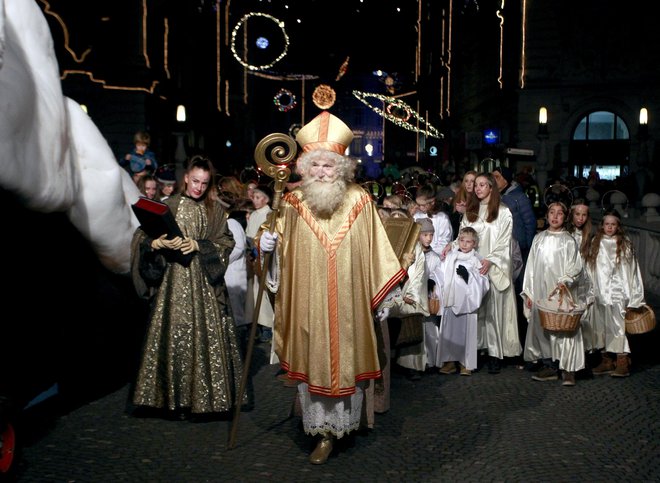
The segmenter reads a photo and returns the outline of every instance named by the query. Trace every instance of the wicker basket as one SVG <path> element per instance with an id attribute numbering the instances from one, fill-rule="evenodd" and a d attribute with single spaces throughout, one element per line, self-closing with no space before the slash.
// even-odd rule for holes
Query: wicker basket
<path id="1" fill-rule="evenodd" d="M 558 295 L 558 304 L 548 304 L 543 301 L 538 300 L 537 303 L 541 326 L 546 330 L 556 332 L 575 332 L 579 326 L 581 317 L 584 312 L 584 308 L 579 308 L 574 301 L 570 292 L 563 286 L 558 286 L 547 296 L 547 302 L 552 302 L 555 295 Z"/>
<path id="2" fill-rule="evenodd" d="M 627 308 L 625 316 L 625 324 L 626 332 L 630 334 L 640 334 L 652 331 L 656 325 L 655 313 L 651 307 L 647 305 L 644 305 L 637 309 Z"/>

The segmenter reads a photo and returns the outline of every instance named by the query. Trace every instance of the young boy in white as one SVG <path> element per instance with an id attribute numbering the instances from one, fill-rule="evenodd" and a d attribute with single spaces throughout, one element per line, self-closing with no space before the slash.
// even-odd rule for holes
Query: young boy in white
<path id="1" fill-rule="evenodd" d="M 429 316 L 428 303 L 427 282 L 428 276 L 426 271 L 425 258 L 422 245 L 418 241 L 415 245 L 414 257 L 411 265 L 407 268 L 408 278 L 401 290 L 402 299 L 394 298 L 396 303 L 390 312 L 390 316 L 401 317 L 414 317 L 418 319 L 413 323 L 421 323 L 421 319 Z M 405 346 L 398 349 L 397 364 L 407 370 L 407 377 L 412 380 L 419 380 L 427 365 L 424 340 L 418 344 Z M 423 226 L 432 226 L 428 218 Z M 387 306 L 387 302 L 383 302 L 383 306 Z"/>
<path id="2" fill-rule="evenodd" d="M 469 376 L 477 366 L 477 312 L 489 287 L 488 277 L 479 273 L 481 266 L 481 258 L 476 251 L 478 244 L 478 234 L 472 227 L 464 227 L 458 232 L 458 247 L 449 251 L 441 265 L 442 309 L 442 318 L 439 337 L 439 349 L 440 362 L 445 362 L 440 369 L 441 374 L 450 374 L 456 371 L 456 362 L 459 363 L 461 375 Z"/>
<path id="3" fill-rule="evenodd" d="M 437 300 L 441 299 L 440 286 L 440 278 L 441 280 L 440 267 L 441 263 L 439 255 L 432 248 L 432 244 L 434 239 L 435 229 L 432 221 L 428 218 L 417 219 L 417 223 L 421 225 L 419 237 L 419 244 L 423 252 L 424 256 L 425 271 L 424 286 L 428 291 L 428 297 Z M 425 363 L 426 367 L 440 367 L 439 350 L 439 330 L 441 310 L 441 302 L 435 309 L 431 310 L 431 304 L 429 304 L 429 309 L 428 316 L 424 317 L 424 345 Z"/>

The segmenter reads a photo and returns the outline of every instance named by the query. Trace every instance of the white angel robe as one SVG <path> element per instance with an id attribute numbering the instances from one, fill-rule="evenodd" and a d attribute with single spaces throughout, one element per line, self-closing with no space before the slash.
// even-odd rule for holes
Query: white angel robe
<path id="1" fill-rule="evenodd" d="M 547 331 L 542 328 L 536 302 L 545 299 L 561 283 L 565 284 L 571 293 L 576 304 L 584 306 L 585 300 L 579 300 L 575 282 L 581 278 L 583 267 L 582 259 L 574 238 L 565 230 L 556 232 L 545 230 L 534 237 L 527 262 L 524 277 L 522 294 L 533 301 L 531 312 L 524 304 L 525 314 L 529 323 L 526 336 L 524 355 L 525 361 L 536 361 L 542 359 L 558 360 L 560 369 L 573 372 L 584 368 L 585 358 L 582 332 L 580 326 L 574 333 Z"/>
<path id="2" fill-rule="evenodd" d="M 429 293 L 429 297 L 433 296 L 440 301 L 440 306 L 437 313 L 429 313 L 429 316 L 424 318 L 424 339 L 426 359 L 426 365 L 429 367 L 440 367 L 441 365 L 439 354 L 440 330 L 440 316 L 442 313 L 442 293 L 441 289 L 442 285 L 441 261 L 440 257 L 436 252 L 429 248 L 425 253 L 427 277 L 427 286 L 428 280 L 432 280 L 435 284 L 432 293 Z"/>
<path id="3" fill-rule="evenodd" d="M 584 269 L 580 278 L 576 280 L 574 289 L 579 300 L 586 300 L 587 306 L 580 320 L 580 324 L 581 328 L 585 351 L 590 352 L 605 346 L 605 335 L 603 330 L 595 331 L 598 327 L 594 325 L 593 316 L 593 305 L 594 299 L 593 284 L 588 270 L 584 258 L 582 260 Z M 583 236 L 580 230 L 571 231 L 571 235 L 575 240 L 579 251 L 582 243 Z"/>
<path id="4" fill-rule="evenodd" d="M 595 267 L 588 266 L 594 287 L 595 301 L 593 307 L 594 332 L 604 332 L 604 350 L 619 354 L 631 352 L 625 332 L 625 314 L 626 308 L 639 308 L 645 304 L 643 283 L 640 269 L 637 259 L 634 254 L 629 251 L 621 254 L 620 260 L 616 260 L 617 237 L 602 236 Z"/>
<path id="5" fill-rule="evenodd" d="M 454 247 L 446 256 L 442 264 L 442 298 L 443 308 L 439 334 L 438 357 L 439 361 L 438 366 L 447 361 L 457 361 L 469 370 L 477 369 L 477 312 L 489 288 L 489 281 L 487 277 L 479 273 L 481 266 L 481 259 L 474 249 L 465 254 Z M 467 283 L 456 272 L 459 265 L 464 266 L 469 274 Z"/>
<path id="6" fill-rule="evenodd" d="M 239 326 L 248 324 L 252 321 L 245 318 L 245 309 L 247 293 L 247 281 L 246 252 L 247 244 L 245 231 L 237 220 L 229 218 L 227 224 L 235 241 L 234 247 L 229 257 L 229 262 L 225 274 L 225 280 L 229 297 L 235 324 Z"/>
<path id="7" fill-rule="evenodd" d="M 498 218 L 491 222 L 486 222 L 487 214 L 487 204 L 481 203 L 479 210 L 479 215 L 474 222 L 470 222 L 466 215 L 462 219 L 460 227 L 471 227 L 476 230 L 479 240 L 478 253 L 484 259 L 489 260 L 492 264 L 488 272 L 490 287 L 478 312 L 478 334 L 477 345 L 478 349 L 487 349 L 489 355 L 500 359 L 519 355 L 522 350 L 519 339 L 517 324 L 517 312 L 514 287 L 512 280 L 512 255 L 511 251 L 513 222 L 511 212 L 505 204 L 500 204 Z"/>
<path id="8" fill-rule="evenodd" d="M 261 208 L 252 212 L 249 217 L 246 228 L 246 237 L 252 244 L 262 224 L 266 223 L 269 213 L 273 211 L 267 204 Z M 254 316 L 254 311 L 259 291 L 259 277 L 257 275 L 249 278 L 247 284 L 247 292 L 245 316 L 247 320 L 251 322 Z M 263 294 L 258 317 L 258 324 L 265 327 L 272 328 L 274 324 L 274 309 L 266 293 Z"/>
<path id="9" fill-rule="evenodd" d="M 390 309 L 390 317 L 418 316 L 420 318 L 419 323 L 422 323 L 421 317 L 429 316 L 428 307 L 428 297 L 427 282 L 428 276 L 426 272 L 425 256 L 421 246 L 418 242 L 415 246 L 415 259 L 412 265 L 408 269 L 408 279 L 405 283 L 402 289 L 402 294 L 410 296 L 414 300 L 414 304 L 405 304 L 402 300 Z M 424 340 L 421 343 L 401 348 L 396 362 L 403 367 L 420 371 L 424 371 L 426 366 L 426 358 Z"/>

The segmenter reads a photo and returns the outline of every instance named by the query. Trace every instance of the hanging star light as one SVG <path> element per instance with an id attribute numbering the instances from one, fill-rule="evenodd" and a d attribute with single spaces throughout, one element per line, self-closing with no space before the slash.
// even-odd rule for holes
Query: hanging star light
<path id="1" fill-rule="evenodd" d="M 281 60 L 288 52 L 289 42 L 289 38 L 286 32 L 284 22 L 268 14 L 259 12 L 250 12 L 241 18 L 232 31 L 231 48 L 232 53 L 236 60 L 247 69 L 254 71 L 258 71 L 268 69 Z M 284 49 L 271 63 L 259 66 L 252 65 L 248 63 L 239 56 L 236 50 L 236 38 L 241 27 L 246 24 L 247 20 L 256 17 L 261 17 L 266 18 L 274 22 L 280 29 L 284 38 Z"/>
<path id="2" fill-rule="evenodd" d="M 354 90 L 353 95 L 359 100 L 375 112 L 396 125 L 405 129 L 423 134 L 428 137 L 433 137 L 441 139 L 444 137 L 437 129 L 423 119 L 415 110 L 402 100 L 395 98 L 374 93 L 370 93 Z M 376 106 L 370 104 L 368 98 L 374 98 L 384 103 L 384 110 Z M 419 128 L 412 124 L 411 117 L 415 120 L 426 128 Z"/>

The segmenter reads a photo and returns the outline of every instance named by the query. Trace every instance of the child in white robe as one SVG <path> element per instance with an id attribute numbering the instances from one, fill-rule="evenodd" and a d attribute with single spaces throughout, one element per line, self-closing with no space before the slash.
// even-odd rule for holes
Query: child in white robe
<path id="1" fill-rule="evenodd" d="M 423 282 L 427 289 L 429 301 L 429 310 L 428 315 L 424 317 L 423 323 L 424 329 L 424 350 L 426 367 L 440 367 L 441 363 L 439 355 L 439 336 L 440 316 L 442 310 L 440 284 L 441 277 L 440 270 L 441 262 L 439 254 L 432 249 L 432 245 L 434 238 L 435 228 L 432 222 L 429 218 L 422 218 L 416 221 L 421 227 L 419 237 L 419 244 L 424 254 L 425 272 L 425 278 Z M 430 299 L 435 300 L 433 305 Z"/>
<path id="2" fill-rule="evenodd" d="M 439 371 L 442 375 L 456 372 L 456 363 L 458 362 L 461 375 L 468 376 L 477 368 L 477 312 L 489 287 L 488 277 L 479 273 L 482 259 L 476 251 L 478 244 L 478 234 L 472 227 L 465 227 L 459 230 L 458 246 L 447 253 L 441 267 L 442 305 L 443 305 L 439 336 L 439 361 L 444 362 Z"/>
<path id="3" fill-rule="evenodd" d="M 601 332 L 597 333 L 594 329 L 593 312 L 592 307 L 594 300 L 593 286 L 586 264 L 586 260 L 593 235 L 591 216 L 589 212 L 588 202 L 584 199 L 576 199 L 570 209 L 567 230 L 577 243 L 584 267 L 581 279 L 577 281 L 578 297 L 585 299 L 587 303 L 587 307 L 580 320 L 580 326 L 582 331 L 585 353 L 585 373 L 587 378 L 591 376 L 590 360 L 594 359 L 594 355 L 598 358 L 597 349 L 604 347 L 605 333 Z"/>
<path id="4" fill-rule="evenodd" d="M 536 235 L 533 240 L 525 270 L 522 295 L 525 314 L 529 322 L 525 343 L 524 356 L 525 361 L 533 361 L 542 360 L 544 365 L 531 379 L 538 381 L 558 380 L 558 369 L 562 370 L 563 386 L 575 386 L 575 372 L 583 368 L 585 363 L 585 356 L 582 332 L 580 326 L 573 332 L 546 331 L 541 325 L 537 301 L 544 299 L 558 286 L 569 291 L 575 303 L 583 308 L 586 304 L 577 289 L 582 276 L 583 264 L 577 243 L 565 228 L 569 210 L 561 201 L 549 204 L 547 213 L 548 229 Z"/>
<path id="5" fill-rule="evenodd" d="M 604 346 L 598 349 L 604 349 L 601 362 L 593 371 L 594 375 L 609 374 L 613 377 L 629 377 L 629 360 L 630 348 L 625 330 L 625 313 L 627 308 L 640 308 L 645 304 L 643 283 L 640 268 L 631 242 L 622 227 L 619 213 L 615 209 L 604 213 L 601 227 L 593 238 L 587 264 L 593 284 L 595 297 L 593 308 L 593 317 L 594 331 L 605 335 Z M 608 353 L 616 353 L 616 362 L 612 359 Z"/>
<path id="6" fill-rule="evenodd" d="M 425 263 L 425 256 L 422 246 L 419 242 L 415 244 L 414 258 L 411 265 L 407 268 L 408 278 L 401 290 L 401 298 L 394 296 L 395 305 L 390 311 L 390 316 L 409 319 L 405 322 L 422 324 L 422 318 L 429 316 L 428 308 L 427 275 Z M 419 380 L 427 365 L 424 340 L 419 343 L 398 348 L 397 364 L 406 369 L 407 377 L 412 380 Z M 427 224 L 431 226 L 430 220 L 425 220 Z M 388 302 L 384 302 L 385 307 Z"/>

